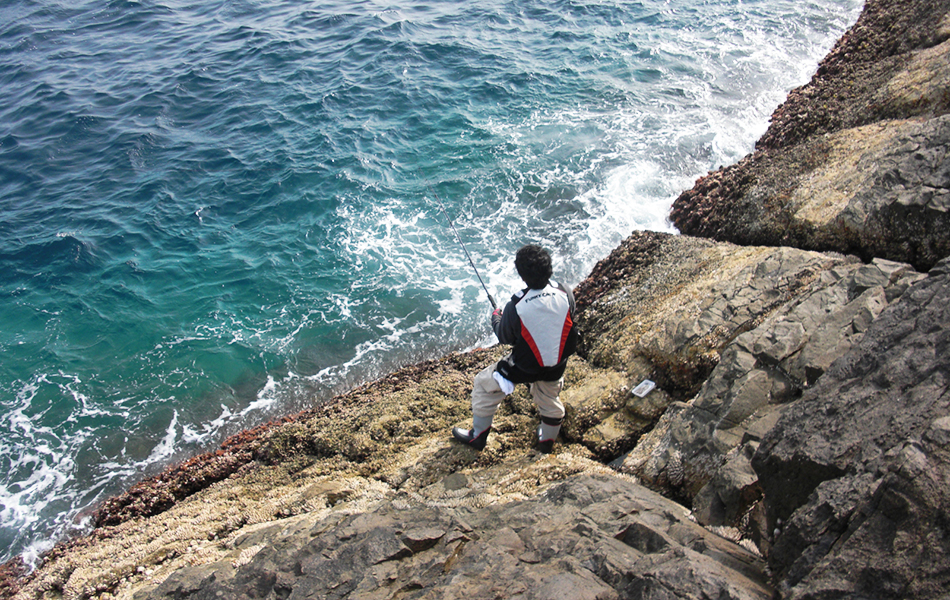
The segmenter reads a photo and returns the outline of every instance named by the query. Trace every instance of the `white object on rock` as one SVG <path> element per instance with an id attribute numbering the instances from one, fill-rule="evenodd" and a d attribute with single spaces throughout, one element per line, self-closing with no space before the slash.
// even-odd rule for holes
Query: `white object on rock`
<path id="1" fill-rule="evenodd" d="M 638 397 L 642 398 L 655 388 L 655 384 L 653 381 L 647 379 L 643 381 L 632 390 L 632 393 Z"/>

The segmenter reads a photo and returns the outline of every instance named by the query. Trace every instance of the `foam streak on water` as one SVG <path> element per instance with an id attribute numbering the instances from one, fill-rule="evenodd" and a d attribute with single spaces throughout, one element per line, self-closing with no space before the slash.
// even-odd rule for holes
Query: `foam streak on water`
<path id="1" fill-rule="evenodd" d="M 539 242 L 553 250 L 559 278 L 573 286 L 632 229 L 673 230 L 666 218 L 673 199 L 699 175 L 746 155 L 789 88 L 807 82 L 818 61 L 857 16 L 860 0 L 638 0 L 473 0 L 461 2 L 214 0 L 196 3 L 177 0 L 9 0 L 0 6 L 0 406 L 0 548 L 32 557 L 64 533 L 80 528 L 95 503 L 176 460 L 216 445 L 229 433 L 304 407 L 409 362 L 489 342 L 488 303 L 429 187 L 441 197 L 491 292 L 501 301 L 518 286 L 511 255 L 523 243 Z"/>

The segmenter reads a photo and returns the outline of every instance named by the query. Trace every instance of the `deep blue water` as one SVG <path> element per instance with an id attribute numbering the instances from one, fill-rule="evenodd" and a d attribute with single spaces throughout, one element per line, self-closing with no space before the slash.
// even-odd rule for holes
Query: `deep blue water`
<path id="1" fill-rule="evenodd" d="M 227 434 L 303 408 L 409 362 L 490 342 L 487 300 L 436 201 L 439 195 L 493 295 L 501 299 L 518 286 L 511 253 L 526 242 L 542 243 L 553 252 L 559 278 L 573 286 L 632 229 L 673 230 L 666 218 L 671 203 L 697 176 L 746 155 L 789 89 L 802 84 L 861 9 L 859 0 L 640 0 L 488 0 L 404 2 L 327 0 L 311 3 L 272 0 L 134 1 L 2 0 L 0 18 L 0 560 L 22 552 L 30 560 L 60 535 L 84 526 L 83 511 L 170 462 L 213 447 Z"/>

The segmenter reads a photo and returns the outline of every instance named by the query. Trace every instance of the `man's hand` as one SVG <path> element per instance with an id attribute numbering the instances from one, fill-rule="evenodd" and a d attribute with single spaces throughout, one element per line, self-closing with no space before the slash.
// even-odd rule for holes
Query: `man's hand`
<path id="1" fill-rule="evenodd" d="M 497 317 L 495 316 L 501 317 L 503 313 L 503 309 L 497 308 L 492 312 L 492 317 Z"/>

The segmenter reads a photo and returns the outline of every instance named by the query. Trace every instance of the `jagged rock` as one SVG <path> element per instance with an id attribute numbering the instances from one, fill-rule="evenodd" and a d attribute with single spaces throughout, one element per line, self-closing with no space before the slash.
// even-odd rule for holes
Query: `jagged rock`
<path id="1" fill-rule="evenodd" d="M 768 151 L 788 148 L 806 138 L 896 118 L 926 118 L 946 113 L 950 105 L 950 100 L 944 92 L 949 63 L 938 57 L 947 50 L 940 47 L 950 36 L 950 3 L 946 0 L 868 0 L 857 22 L 840 38 L 831 51 L 820 63 L 816 73 L 808 84 L 791 92 L 785 102 L 773 113 L 768 131 L 756 144 L 756 148 Z"/>
<path id="2" fill-rule="evenodd" d="M 678 199 L 680 217 L 676 222 L 685 233 L 712 237 L 741 244 L 777 244 L 817 250 L 830 250 L 856 254 L 868 260 L 876 256 L 911 263 L 924 271 L 950 252 L 950 238 L 945 234 L 950 228 L 950 170 L 947 149 L 950 144 L 950 114 L 923 121 L 890 121 L 842 131 L 806 141 L 799 146 L 779 154 L 756 154 L 735 166 L 743 175 L 724 171 L 703 181 Z M 721 179 L 743 178 L 742 190 L 730 189 Z M 945 61 L 950 61 L 950 42 L 946 43 Z M 944 85 L 950 87 L 950 71 Z"/>
<path id="3" fill-rule="evenodd" d="M 655 424 L 671 402 L 692 397 L 720 359 L 720 353 L 733 339 L 754 328 L 774 312 L 808 290 L 816 280 L 837 267 L 856 263 L 854 258 L 782 248 L 747 247 L 652 232 L 636 232 L 594 269 L 592 276 L 579 287 L 579 295 L 587 300 L 577 319 L 587 338 L 585 351 L 591 365 L 603 372 L 616 372 L 625 383 L 628 393 L 621 407 L 615 394 L 594 395 L 566 389 L 567 403 L 587 413 L 599 412 L 599 419 L 587 419 L 585 434 L 566 432 L 587 445 L 603 460 L 611 460 L 629 448 Z M 657 381 L 657 388 L 642 399 L 629 393 L 644 377 Z M 578 402 L 572 399 L 575 394 L 584 398 Z M 625 265 L 632 261 L 636 269 Z"/>
<path id="4" fill-rule="evenodd" d="M 683 233 L 743 244 L 786 245 L 822 251 L 831 250 L 858 255 L 867 260 L 876 257 L 911 263 L 923 272 L 950 252 L 950 171 L 946 154 L 950 137 L 950 97 L 945 93 L 950 83 L 950 0 L 870 0 L 856 25 L 842 38 L 809 84 L 790 93 L 787 102 L 773 113 L 770 129 L 757 144 L 757 150 L 739 163 L 703 177 L 675 201 L 670 218 Z"/>
<path id="5" fill-rule="evenodd" d="M 578 321 L 587 335 L 586 353 L 592 365 L 625 372 L 647 360 L 660 388 L 691 397 L 718 362 L 721 350 L 737 336 L 754 328 L 773 312 L 805 291 L 822 272 L 855 261 L 843 256 L 809 252 L 788 248 L 744 247 L 667 234 L 644 232 L 631 235 L 614 254 L 635 254 L 639 257 L 637 269 L 625 277 L 599 289 L 599 296 L 579 312 Z M 603 264 L 612 265 L 613 253 Z"/>
<path id="6" fill-rule="evenodd" d="M 389 599 L 496 598 L 607 600 L 623 598 L 699 598 L 766 599 L 772 597 L 758 556 L 691 523 L 684 508 L 616 475 L 578 475 L 532 499 L 470 511 L 426 506 L 409 498 L 385 503 L 372 512 L 320 521 L 300 517 L 234 540 L 234 553 L 240 558 L 179 570 L 161 584 L 135 595 L 135 600 L 272 597 Z M 406 543 L 407 538 L 425 540 L 422 544 Z"/>
<path id="7" fill-rule="evenodd" d="M 947 432 L 950 392 L 950 260 L 944 260 L 923 280 L 912 286 L 870 326 L 862 339 L 851 351 L 834 362 L 822 378 L 797 401 L 788 406 L 778 423 L 763 439 L 752 461 L 765 495 L 768 524 L 776 533 L 768 558 L 787 598 L 866 597 L 945 598 L 950 585 L 950 546 L 947 517 L 950 512 L 950 451 Z"/>
<path id="8" fill-rule="evenodd" d="M 637 476 L 666 493 L 695 505 L 697 518 L 704 524 L 735 526 L 760 495 L 749 460 L 759 439 L 777 419 L 777 407 L 797 398 L 823 374 L 830 364 L 856 344 L 878 314 L 913 282 L 924 278 L 906 265 L 878 260 L 869 265 L 841 264 L 827 270 L 754 329 L 738 336 L 723 352 L 720 362 L 695 398 L 668 411 L 653 430 L 622 460 L 621 469 Z"/>
<path id="9" fill-rule="evenodd" d="M 622 404 L 624 395 L 620 390 L 624 387 L 626 379 L 623 375 L 612 370 L 602 369 L 597 370 L 587 367 L 583 375 L 569 374 L 572 385 L 566 385 L 561 394 L 561 399 L 565 406 L 567 413 L 562 428 L 562 438 L 578 440 L 599 454 L 608 454 L 611 450 L 611 446 L 619 443 L 629 432 L 623 429 L 607 431 L 605 422 Z M 597 432 L 599 426 L 601 431 Z"/>
<path id="10" fill-rule="evenodd" d="M 718 469 L 708 483 L 704 485 L 693 499 L 693 513 L 699 522 L 710 525 L 723 525 L 732 526 L 739 525 L 742 517 L 761 497 L 757 476 L 751 466 L 751 458 L 759 444 L 753 441 L 738 447 L 726 456 L 724 464 Z"/>
<path id="11" fill-rule="evenodd" d="M 638 443 L 623 464 L 623 469 L 676 498 L 690 501 L 724 463 L 725 456 L 742 442 L 749 426 L 774 406 L 794 399 L 856 341 L 877 314 L 919 276 L 909 265 L 880 259 L 864 266 L 852 258 L 783 248 L 744 248 L 655 233 L 634 234 L 604 262 L 614 268 L 622 256 L 636 256 L 638 269 L 597 287 L 598 296 L 585 307 L 578 320 L 586 330 L 596 332 L 595 342 L 588 342 L 589 362 L 603 368 L 563 394 L 570 413 L 565 434 L 585 444 L 603 460 L 611 460 Z M 645 375 L 659 380 L 661 387 L 642 399 L 628 393 L 626 404 L 618 407 L 617 382 L 626 377 L 628 390 Z M 685 410 L 677 409 L 660 418 L 671 402 L 697 388 L 713 364 L 717 366 Z M 741 514 L 747 507 L 725 507 L 715 514 Z M 667 436 L 670 426 L 679 430 Z"/>

